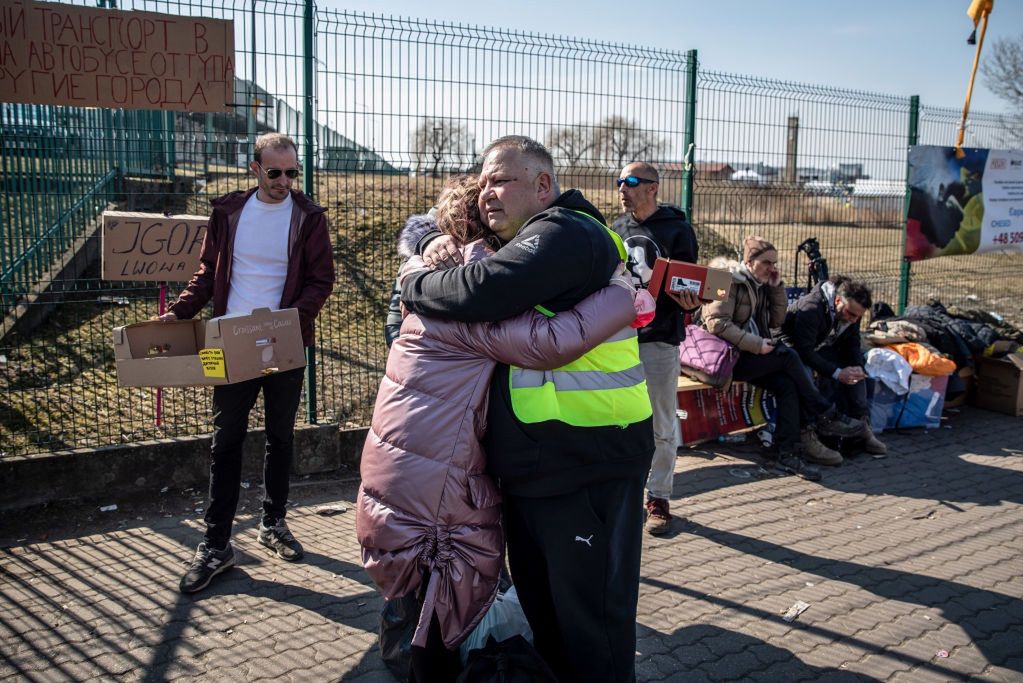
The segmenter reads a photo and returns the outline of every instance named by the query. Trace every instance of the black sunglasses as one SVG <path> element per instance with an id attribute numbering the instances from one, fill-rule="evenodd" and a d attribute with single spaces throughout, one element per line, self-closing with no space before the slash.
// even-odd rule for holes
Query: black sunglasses
<path id="1" fill-rule="evenodd" d="M 636 176 L 630 175 L 624 178 L 617 178 L 615 182 L 617 187 L 621 187 L 623 184 L 630 188 L 634 188 L 643 183 L 655 184 L 658 181 L 638 177 Z"/>
<path id="2" fill-rule="evenodd" d="M 296 179 L 300 174 L 300 170 L 296 168 L 292 168 L 283 170 L 275 168 L 265 169 L 257 162 L 260 169 L 264 172 L 268 179 L 277 179 L 283 174 L 290 179 Z"/>

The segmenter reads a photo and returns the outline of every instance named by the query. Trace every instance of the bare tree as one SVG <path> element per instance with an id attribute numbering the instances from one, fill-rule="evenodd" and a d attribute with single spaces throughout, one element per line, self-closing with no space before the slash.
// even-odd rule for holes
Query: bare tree
<path id="1" fill-rule="evenodd" d="M 467 128 L 451 120 L 436 118 L 425 118 L 420 126 L 412 133 L 412 148 L 418 159 L 417 171 L 422 171 L 424 165 L 432 161 L 431 175 L 438 176 L 441 163 L 445 158 L 459 160 L 467 148 L 468 136 Z"/>
<path id="2" fill-rule="evenodd" d="M 1008 104 L 1010 111 L 1000 119 L 1006 131 L 1005 141 L 1010 144 L 1023 144 L 1023 34 L 1015 38 L 1005 38 L 994 41 L 988 56 L 984 60 L 981 68 L 985 85 L 998 97 Z"/>
<path id="3" fill-rule="evenodd" d="M 583 158 L 597 144 L 593 129 L 579 124 L 558 128 L 551 128 L 547 135 L 546 145 L 552 152 L 559 153 L 566 161 L 568 167 L 577 167 Z"/>
<path id="4" fill-rule="evenodd" d="M 667 141 L 648 131 L 639 128 L 636 123 L 621 116 L 609 116 L 599 123 L 595 131 L 595 149 L 598 158 L 607 162 L 614 162 L 615 168 L 620 168 L 626 163 L 638 160 L 652 160 L 667 148 Z"/>

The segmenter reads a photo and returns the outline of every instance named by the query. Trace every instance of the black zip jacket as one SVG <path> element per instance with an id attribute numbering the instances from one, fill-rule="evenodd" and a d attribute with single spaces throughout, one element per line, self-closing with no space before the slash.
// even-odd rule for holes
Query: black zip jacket
<path id="1" fill-rule="evenodd" d="M 831 343 L 827 346 L 828 354 L 824 356 L 817 347 L 826 340 L 835 323 L 835 317 L 819 284 L 788 307 L 781 337 L 783 342 L 793 347 L 807 366 L 829 379 L 840 366 L 832 359 L 842 362 L 842 366 L 864 366 L 864 357 L 861 349 L 859 324 L 850 325 Z"/>
<path id="2" fill-rule="evenodd" d="M 604 227 L 578 210 L 603 222 L 603 216 L 576 190 L 563 193 L 550 208 L 529 219 L 516 236 L 493 256 L 459 268 L 410 275 L 403 283 L 402 299 L 410 310 L 423 315 L 469 322 L 502 320 L 541 305 L 555 312 L 567 310 L 590 294 L 604 287 L 620 260 L 617 249 Z M 508 494 L 524 496 L 552 496 L 570 492 L 598 481 L 645 475 L 654 449 L 651 419 L 623 427 L 578 428 L 556 421 L 531 424 L 520 423 L 511 411 L 509 366 L 498 365 L 490 387 L 487 430 L 484 440 L 489 470 Z"/>
<path id="3" fill-rule="evenodd" d="M 662 204 L 652 215 L 639 222 L 630 214 L 624 214 L 615 221 L 612 227 L 623 240 L 629 255 L 629 269 L 638 288 L 647 288 L 656 257 L 661 257 L 693 263 L 698 261 L 698 245 L 694 229 L 686 220 L 685 213 L 679 208 L 669 204 Z M 657 297 L 654 318 L 649 325 L 639 330 L 639 343 L 660 342 L 678 345 L 685 337 L 683 321 L 684 313 L 676 302 L 662 292 Z"/>

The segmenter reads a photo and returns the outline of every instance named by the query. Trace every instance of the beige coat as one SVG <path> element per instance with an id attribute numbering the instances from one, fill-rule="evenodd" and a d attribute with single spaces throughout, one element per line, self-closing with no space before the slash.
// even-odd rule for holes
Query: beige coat
<path id="1" fill-rule="evenodd" d="M 704 304 L 700 312 L 700 318 L 704 327 L 713 334 L 724 339 L 743 351 L 759 354 L 764 337 L 758 335 L 744 329 L 755 309 L 754 303 L 759 295 L 767 298 L 766 319 L 756 321 L 761 333 L 769 334 L 769 330 L 779 328 L 784 321 L 787 308 L 787 301 L 783 282 L 776 286 L 762 285 L 758 288 L 745 271 L 739 268 L 738 262 L 732 261 L 727 265 L 732 272 L 732 282 L 728 298 L 723 301 L 716 301 Z"/>

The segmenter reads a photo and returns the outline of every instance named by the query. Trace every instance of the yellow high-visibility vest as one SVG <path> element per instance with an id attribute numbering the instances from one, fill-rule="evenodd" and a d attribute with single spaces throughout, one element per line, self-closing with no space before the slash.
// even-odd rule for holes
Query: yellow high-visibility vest
<path id="1" fill-rule="evenodd" d="M 509 376 L 512 410 L 519 421 L 529 424 L 553 420 L 580 427 L 626 426 L 649 418 L 652 414 L 643 368 L 639 356 L 637 331 L 627 327 L 571 363 L 554 370 L 530 370 L 511 366 Z M 576 212 L 596 222 L 607 231 L 616 246 L 622 261 L 626 260 L 626 252 L 620 237 L 609 228 L 584 212 Z M 545 315 L 555 315 L 542 307 L 536 306 Z"/>

